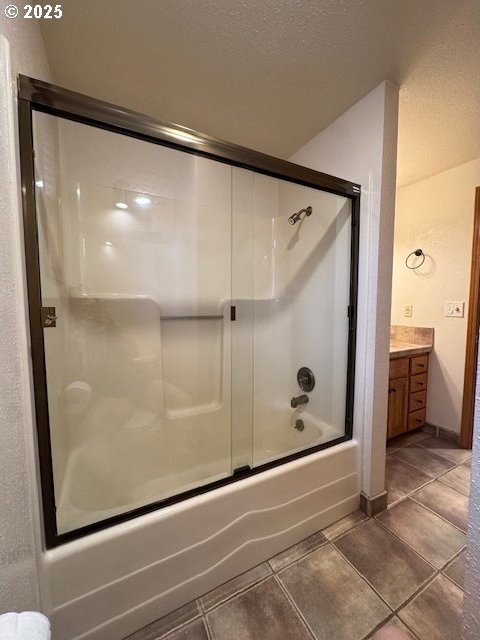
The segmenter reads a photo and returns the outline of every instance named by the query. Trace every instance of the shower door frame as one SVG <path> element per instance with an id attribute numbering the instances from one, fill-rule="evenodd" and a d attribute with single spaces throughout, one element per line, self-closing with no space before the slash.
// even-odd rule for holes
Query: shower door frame
<path id="1" fill-rule="evenodd" d="M 203 493 L 352 439 L 354 395 L 358 283 L 360 185 L 212 137 L 182 126 L 161 121 L 145 115 L 29 77 L 18 75 L 18 116 L 25 259 L 33 384 L 44 529 L 44 546 L 48 549 Z M 210 159 L 348 198 L 351 202 L 350 290 L 348 310 L 348 344 L 345 425 L 345 434 L 329 442 L 304 449 L 250 469 L 242 469 L 225 478 L 75 529 L 64 533 L 58 533 L 57 524 L 49 417 L 43 325 L 41 314 L 42 303 L 38 236 L 36 212 L 33 131 L 33 111 L 41 112 Z"/>

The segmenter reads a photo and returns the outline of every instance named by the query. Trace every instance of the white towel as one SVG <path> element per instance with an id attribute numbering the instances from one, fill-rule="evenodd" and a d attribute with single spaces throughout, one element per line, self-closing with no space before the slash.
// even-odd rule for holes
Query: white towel
<path id="1" fill-rule="evenodd" d="M 50 623 L 47 617 L 40 613 L 36 612 L 23 612 L 21 613 L 7 613 L 0 615 L 0 640 L 50 640 L 51 636 L 50 631 Z"/>

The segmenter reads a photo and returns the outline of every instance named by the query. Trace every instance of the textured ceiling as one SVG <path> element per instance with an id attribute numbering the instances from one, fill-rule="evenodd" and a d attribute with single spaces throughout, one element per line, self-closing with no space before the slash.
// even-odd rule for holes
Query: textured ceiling
<path id="1" fill-rule="evenodd" d="M 399 184 L 408 183 L 479 156 L 478 111 L 479 61 L 475 0 L 67 0 L 62 0 L 63 19 L 43 23 L 42 28 L 56 82 L 60 85 L 281 157 L 289 156 L 384 79 L 390 79 L 401 87 L 399 143 Z"/>

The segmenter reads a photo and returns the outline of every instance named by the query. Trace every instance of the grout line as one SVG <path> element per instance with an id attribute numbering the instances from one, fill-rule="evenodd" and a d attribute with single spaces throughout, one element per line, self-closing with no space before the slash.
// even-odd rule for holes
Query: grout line
<path id="1" fill-rule="evenodd" d="M 412 545 L 398 535 L 398 534 L 391 530 L 382 522 L 375 517 L 376 522 L 377 522 L 387 531 L 393 535 L 406 545 L 418 555 L 426 562 L 437 572 L 443 571 L 444 567 L 453 560 L 455 556 L 461 553 L 466 547 L 464 544 L 461 549 L 457 550 L 439 569 L 419 551 L 415 549 Z"/>
<path id="2" fill-rule="evenodd" d="M 404 459 L 399 457 L 393 451 L 392 455 L 397 459 L 424 473 L 425 474 L 430 476 L 434 479 L 436 479 L 440 476 L 431 476 L 431 472 L 427 472 L 427 471 L 409 461 L 405 461 Z M 440 475 L 447 473 L 452 470 L 458 465 L 452 461 L 445 458 L 443 458 L 433 453 L 430 455 L 438 457 L 443 462 L 449 462 L 454 465 Z M 427 453 L 431 453 L 428 450 L 417 447 L 419 449 Z M 411 448 L 415 447 L 417 445 L 411 445 Z"/>
<path id="3" fill-rule="evenodd" d="M 343 532 L 334 537 L 330 539 L 325 536 L 326 540 L 326 541 L 332 543 L 335 539 L 336 541 L 339 537 L 343 536 L 359 526 L 360 525 L 368 521 L 368 520 L 372 518 L 366 514 L 365 513 L 365 518 L 360 521 L 355 523 L 349 528 Z M 328 527 L 321 531 L 324 532 Z M 332 526 L 337 523 L 333 523 L 333 524 L 329 526 Z M 343 519 L 340 520 L 336 522 L 339 522 Z M 348 517 L 350 516 L 345 516 Z"/>
<path id="4" fill-rule="evenodd" d="M 213 632 L 211 629 L 207 619 L 206 615 L 204 615 L 203 618 L 205 629 L 206 629 L 207 637 L 209 640 L 213 640 Z"/>
<path id="5" fill-rule="evenodd" d="M 292 560 L 286 564 L 277 569 L 274 569 L 270 562 L 272 560 L 278 556 L 274 556 L 267 561 L 266 561 L 270 568 L 273 574 L 278 573 L 284 569 L 291 566 L 300 560 L 305 558 L 312 553 L 316 551 L 330 541 L 323 534 L 324 540 L 314 548 L 310 549 L 300 556 Z M 312 535 L 296 544 L 301 544 L 305 540 L 317 534 L 312 534 Z M 284 550 L 286 551 L 298 545 L 294 545 L 291 547 Z M 285 552 L 281 552 L 276 555 L 280 555 Z M 322 530 L 316 533 L 323 533 Z"/>
<path id="6" fill-rule="evenodd" d="M 337 553 L 349 564 L 360 577 L 375 593 L 382 601 L 387 607 L 393 615 L 394 609 L 388 603 L 385 598 L 355 566 L 352 563 L 343 553 L 343 552 L 334 545 L 332 545 Z"/>
<path id="7" fill-rule="evenodd" d="M 425 475 L 429 476 L 430 480 L 427 482 L 429 482 L 438 478 L 438 476 L 433 476 L 429 473 L 428 473 L 424 470 L 414 465 L 410 462 L 405 460 L 404 459 L 394 455 L 394 453 L 390 454 L 387 454 L 389 455 L 385 457 L 392 456 L 396 459 L 395 460 L 399 461 L 416 470 L 421 472 Z M 448 469 L 445 473 L 452 470 L 455 467 L 451 467 L 453 468 Z"/>
<path id="8" fill-rule="evenodd" d="M 457 462 L 457 461 L 450 458 L 446 455 L 441 453 L 437 453 L 438 450 L 426 447 L 421 444 L 424 441 L 418 441 L 420 442 L 416 445 L 419 447 L 444 459 L 455 464 L 455 465 L 462 464 L 468 461 L 470 459 L 468 458 L 460 462 Z M 453 450 L 456 447 L 452 447 Z M 461 451 L 463 450 L 461 449 L 457 449 Z"/>
<path id="9" fill-rule="evenodd" d="M 306 628 L 308 633 L 310 633 L 313 639 L 317 640 L 317 637 L 313 630 L 303 615 L 303 614 L 286 588 L 277 574 L 274 574 L 274 577 L 277 583 L 291 605 L 300 618 L 301 622 L 303 623 Z"/>
<path id="10" fill-rule="evenodd" d="M 455 581 L 442 571 L 441 574 L 442 576 L 450 582 L 458 589 L 464 594 L 464 589 L 458 585 Z"/>
<path id="11" fill-rule="evenodd" d="M 205 615 L 215 610 L 242 595 L 248 591 L 256 587 L 271 578 L 275 574 L 272 572 L 264 577 L 234 592 L 229 595 L 224 599 L 218 602 L 214 605 L 208 608 L 204 608 Z M 232 580 L 236 578 L 236 575 Z"/>
<path id="12" fill-rule="evenodd" d="M 441 476 L 436 479 L 441 483 L 441 484 L 452 489 L 453 489 L 462 495 L 466 497 L 470 500 L 470 491 L 468 494 L 463 492 L 459 491 L 443 480 L 442 481 L 443 476 Z"/>
<path id="13" fill-rule="evenodd" d="M 433 564 L 418 551 L 411 546 L 408 542 L 403 539 L 397 534 L 393 531 L 389 529 L 386 525 L 375 517 L 375 521 L 379 523 L 384 529 L 395 537 L 410 548 L 412 550 L 416 553 L 436 571 L 439 570 Z"/>
<path id="14" fill-rule="evenodd" d="M 372 589 L 381 599 L 385 603 L 392 613 L 392 615 L 386 619 L 371 631 L 363 640 L 367 640 L 380 628 L 395 616 L 399 617 L 397 613 L 410 603 L 420 592 L 428 587 L 431 582 L 442 573 L 444 567 L 438 569 L 411 546 L 388 529 L 383 527 L 387 532 L 391 534 L 428 564 L 433 569 L 433 573 L 420 583 L 416 588 L 401 604 L 394 608 L 389 604 L 382 595 L 369 581 L 349 560 L 338 547 L 334 547 L 347 562 Z M 412 630 L 401 620 L 410 632 Z M 459 555 L 463 549 L 456 554 Z M 418 637 L 412 632 L 415 638 Z"/>
<path id="15" fill-rule="evenodd" d="M 466 530 L 461 529 L 458 525 L 456 525 L 437 512 L 432 508 L 420 502 L 419 500 L 415 499 L 414 495 L 409 496 L 409 497 L 412 501 L 426 509 L 428 511 L 435 515 L 441 519 L 448 524 L 449 524 L 466 536 L 467 534 Z"/>

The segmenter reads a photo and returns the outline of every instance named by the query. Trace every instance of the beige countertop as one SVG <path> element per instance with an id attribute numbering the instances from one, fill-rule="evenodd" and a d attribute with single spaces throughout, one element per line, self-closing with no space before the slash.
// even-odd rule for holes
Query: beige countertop
<path id="1" fill-rule="evenodd" d="M 422 345 L 405 343 L 397 342 L 390 342 L 390 359 L 405 357 L 409 357 L 426 353 L 430 353 L 433 349 L 433 345 Z"/>
<path id="2" fill-rule="evenodd" d="M 433 328 L 417 327 L 412 327 L 393 325 L 390 331 L 390 359 L 414 356 L 429 353 L 433 350 L 434 338 L 434 332 Z"/>

